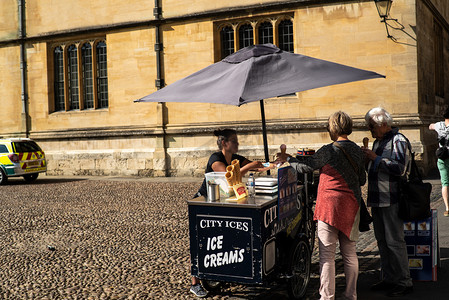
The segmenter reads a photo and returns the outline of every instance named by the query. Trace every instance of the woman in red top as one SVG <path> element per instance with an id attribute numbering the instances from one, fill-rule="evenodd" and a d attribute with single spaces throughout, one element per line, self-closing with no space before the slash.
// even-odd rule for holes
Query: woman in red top
<path id="1" fill-rule="evenodd" d="M 358 299 L 356 290 L 358 274 L 358 261 L 356 251 L 356 240 L 358 239 L 360 215 L 361 191 L 360 187 L 366 183 L 366 176 L 364 166 L 364 156 L 360 147 L 347 138 L 352 132 L 352 118 L 347 114 L 340 111 L 330 115 L 328 122 L 328 131 L 333 143 L 324 146 L 302 164 L 295 158 L 287 155 L 278 154 L 278 158 L 281 162 L 286 161 L 300 173 L 304 173 L 319 169 L 320 174 L 314 220 L 318 221 L 318 230 L 320 265 L 320 294 L 322 300 L 335 299 L 335 260 L 336 244 L 339 240 L 341 253 L 343 257 L 346 282 L 346 289 L 344 295 L 346 299 Z"/>

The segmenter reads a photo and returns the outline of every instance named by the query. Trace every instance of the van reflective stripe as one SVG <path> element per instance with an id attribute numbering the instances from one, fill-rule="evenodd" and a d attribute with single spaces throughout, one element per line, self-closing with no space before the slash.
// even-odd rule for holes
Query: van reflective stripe
<path id="1" fill-rule="evenodd" d="M 26 170 L 31 167 L 32 171 L 36 170 L 36 168 L 40 168 L 45 167 L 45 163 L 44 159 L 42 159 L 44 155 L 41 151 L 37 152 L 30 152 L 18 153 L 19 160 L 20 164 L 22 170 Z"/>
<path id="2" fill-rule="evenodd" d="M 42 155 L 39 154 L 39 152 L 26 152 L 22 153 L 18 153 L 19 159 L 20 160 L 26 160 L 37 159 L 41 158 Z"/>
<path id="3" fill-rule="evenodd" d="M 36 173 L 34 172 L 46 171 L 46 169 L 44 166 L 43 168 L 40 167 L 38 168 L 27 169 L 23 171 L 26 173 L 31 172 Z"/>
<path id="4" fill-rule="evenodd" d="M 45 167 L 44 161 L 43 160 L 41 161 L 35 161 L 25 162 L 21 163 L 21 168 L 24 170 L 28 168 L 34 168 L 32 169 L 39 167 Z"/>

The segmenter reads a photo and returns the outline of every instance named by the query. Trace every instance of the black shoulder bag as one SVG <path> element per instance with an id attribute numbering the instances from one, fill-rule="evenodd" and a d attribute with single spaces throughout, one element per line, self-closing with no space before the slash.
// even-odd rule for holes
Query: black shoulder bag
<path id="1" fill-rule="evenodd" d="M 405 221 L 413 221 L 425 219 L 431 216 L 430 205 L 430 196 L 432 188 L 432 184 L 423 182 L 421 175 L 415 161 L 414 154 L 411 150 L 410 142 L 406 138 L 411 155 L 410 171 L 400 180 L 400 186 L 399 209 L 398 216 Z"/>
<path id="2" fill-rule="evenodd" d="M 373 219 L 366 207 L 365 201 L 361 198 L 360 209 L 360 214 L 359 231 L 362 232 L 369 231 L 370 229 L 369 224 L 372 223 Z M 345 150 L 338 142 L 334 142 L 333 144 L 340 149 L 341 149 L 344 154 L 352 166 L 358 178 L 358 168 L 353 159 L 349 156 Z"/>
<path id="3" fill-rule="evenodd" d="M 439 146 L 436 150 L 435 155 L 436 153 L 437 158 L 444 160 L 448 158 L 449 158 L 449 154 L 447 137 L 441 137 L 443 138 L 439 139 Z"/>

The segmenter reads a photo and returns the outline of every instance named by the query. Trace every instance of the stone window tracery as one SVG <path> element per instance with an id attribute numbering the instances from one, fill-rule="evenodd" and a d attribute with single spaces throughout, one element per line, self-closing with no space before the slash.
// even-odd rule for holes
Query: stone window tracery
<path id="1" fill-rule="evenodd" d="M 50 112 L 81 110 L 108 108 L 108 88 L 107 65 L 107 47 L 104 39 L 97 39 L 95 40 L 60 43 L 51 47 L 52 51 L 52 64 L 53 70 L 51 79 L 53 80 L 53 92 L 50 97 Z"/>
<path id="2" fill-rule="evenodd" d="M 280 15 L 268 17 L 251 18 L 218 22 L 216 24 L 219 34 L 220 39 L 219 43 L 220 47 L 220 58 L 222 59 L 242 48 L 255 44 L 273 43 L 281 49 L 290 52 L 294 52 L 294 39 L 292 15 Z"/>

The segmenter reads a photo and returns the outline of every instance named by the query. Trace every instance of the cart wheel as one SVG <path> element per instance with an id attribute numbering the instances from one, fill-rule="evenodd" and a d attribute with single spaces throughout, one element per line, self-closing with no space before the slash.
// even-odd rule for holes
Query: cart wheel
<path id="1" fill-rule="evenodd" d="M 221 282 L 217 281 L 201 280 L 201 282 L 204 288 L 208 291 L 214 291 L 220 289 L 222 284 Z"/>
<path id="2" fill-rule="evenodd" d="M 297 240 L 293 247 L 291 248 L 290 259 L 290 270 L 292 277 L 288 279 L 287 283 L 288 287 L 288 293 L 291 299 L 301 299 L 305 295 L 306 291 L 310 278 L 311 258 L 311 254 L 309 248 L 308 241 L 302 238 Z"/>

